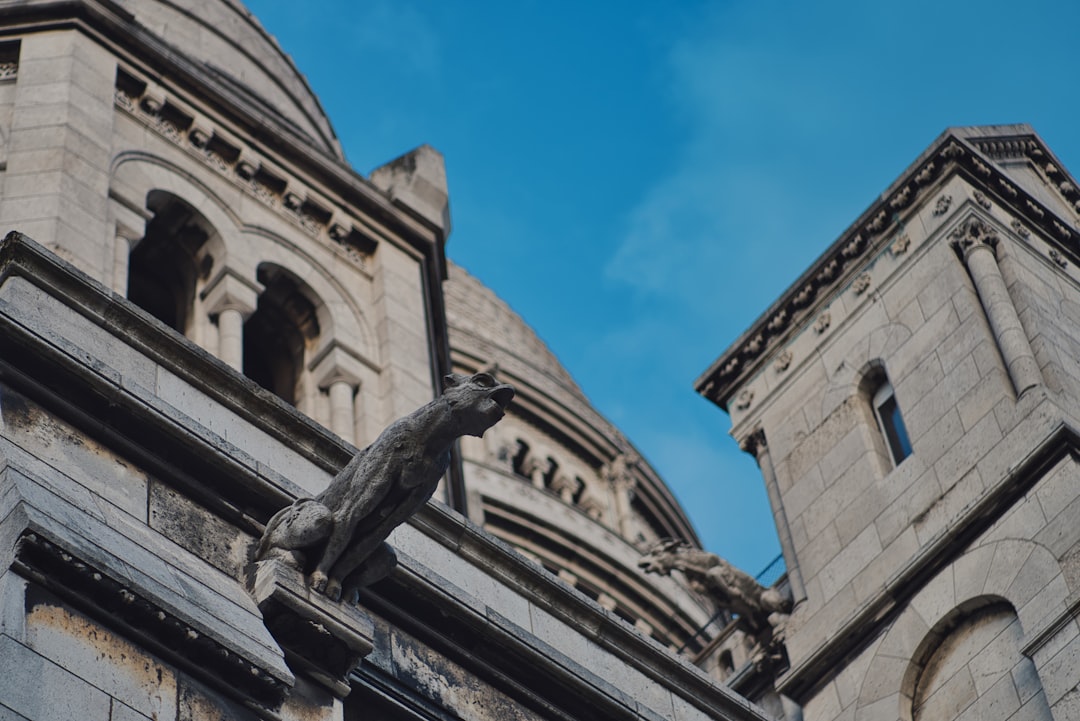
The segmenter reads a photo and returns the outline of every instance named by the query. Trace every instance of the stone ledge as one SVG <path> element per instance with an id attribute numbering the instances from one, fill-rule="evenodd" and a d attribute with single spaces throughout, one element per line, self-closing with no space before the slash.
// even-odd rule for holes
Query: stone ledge
<path id="1" fill-rule="evenodd" d="M 247 570 L 249 590 L 263 613 L 264 623 L 284 650 L 286 659 L 295 672 L 306 674 L 340 699 L 349 694 L 348 674 L 373 650 L 374 625 L 371 619 L 353 604 L 333 602 L 309 588 L 302 573 L 279 560 L 269 560 L 252 564 Z"/>

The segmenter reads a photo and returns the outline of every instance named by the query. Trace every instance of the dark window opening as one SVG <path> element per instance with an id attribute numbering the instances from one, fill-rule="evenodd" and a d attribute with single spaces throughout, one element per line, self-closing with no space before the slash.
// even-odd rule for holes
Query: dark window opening
<path id="1" fill-rule="evenodd" d="M 209 236 L 208 225 L 200 215 L 184 202 L 171 196 L 152 193 L 148 200 L 148 208 L 155 213 L 147 225 L 145 236 L 133 248 L 129 257 L 127 298 L 168 326 L 181 333 L 186 333 L 190 323 L 199 268 L 197 255 Z"/>
<path id="2" fill-rule="evenodd" d="M 318 339 L 319 329 L 315 306 L 301 291 L 297 283 L 278 269 L 266 266 L 259 269 L 258 279 L 266 288 L 259 297 L 256 310 L 245 323 L 243 335 L 243 373 L 290 404 L 296 404 L 298 380 L 303 369 L 306 346 Z"/>
<path id="3" fill-rule="evenodd" d="M 885 440 L 894 465 L 898 465 L 911 454 L 912 448 L 905 424 L 891 384 L 885 379 L 873 396 L 872 403 L 879 426 Z"/>

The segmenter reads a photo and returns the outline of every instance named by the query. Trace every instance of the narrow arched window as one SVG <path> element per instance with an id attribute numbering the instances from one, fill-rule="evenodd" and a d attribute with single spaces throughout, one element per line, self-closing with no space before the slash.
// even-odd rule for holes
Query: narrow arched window
<path id="1" fill-rule="evenodd" d="M 187 203 L 161 191 L 153 191 L 148 195 L 147 206 L 155 214 L 147 224 L 145 236 L 133 246 L 129 258 L 127 298 L 166 325 L 183 334 L 187 334 L 192 320 L 191 311 L 194 302 L 196 281 L 199 271 L 198 253 L 209 237 L 209 223 Z"/>
<path id="2" fill-rule="evenodd" d="M 894 466 L 899 464 L 912 453 L 912 448 L 906 427 L 892 387 L 887 378 L 882 375 L 870 401 L 880 430 L 883 436 Z"/>
<path id="3" fill-rule="evenodd" d="M 303 370 L 307 348 L 313 347 L 319 335 L 319 326 L 315 306 L 302 290 L 299 282 L 282 269 L 265 263 L 258 270 L 258 279 L 265 287 L 258 300 L 257 309 L 244 324 L 243 339 L 243 373 L 257 383 L 294 406 L 298 400 L 298 384 Z"/>

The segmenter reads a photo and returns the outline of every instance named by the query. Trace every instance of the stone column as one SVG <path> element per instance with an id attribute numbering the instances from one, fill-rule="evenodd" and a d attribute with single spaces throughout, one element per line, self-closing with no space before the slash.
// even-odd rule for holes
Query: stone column
<path id="1" fill-rule="evenodd" d="M 227 267 L 213 279 L 201 293 L 207 313 L 218 317 L 218 357 L 237 371 L 243 372 L 243 325 L 247 318 L 256 311 L 258 295 L 262 290 L 261 286 L 254 282 L 245 279 Z"/>
<path id="2" fill-rule="evenodd" d="M 127 297 L 128 279 L 130 252 L 145 235 L 145 227 L 150 215 L 149 211 L 132 209 L 128 204 L 112 199 L 110 211 L 114 226 L 114 242 L 112 252 L 112 289 L 116 294 Z"/>
<path id="3" fill-rule="evenodd" d="M 219 353 L 222 361 L 239 371 L 243 371 L 243 325 L 246 318 L 242 308 L 230 306 L 218 311 L 219 347 Z"/>
<path id="4" fill-rule="evenodd" d="M 330 405 L 331 419 L 330 428 L 341 437 L 348 439 L 352 439 L 355 433 L 355 423 L 353 403 L 354 393 L 354 385 L 343 378 L 334 381 L 330 384 L 328 390 Z"/>
<path id="5" fill-rule="evenodd" d="M 539 489 L 546 488 L 545 478 L 553 469 L 553 462 L 550 458 L 540 456 L 531 448 L 522 463 L 522 472 L 531 478 L 533 486 Z"/>
<path id="6" fill-rule="evenodd" d="M 740 443 L 741 449 L 755 457 L 765 483 L 786 567 L 788 579 L 795 604 L 807 597 L 787 518 L 770 454 L 763 429 L 758 428 Z"/>
<path id="7" fill-rule="evenodd" d="M 358 355 L 352 352 L 336 340 L 332 340 L 316 356 L 310 365 L 312 376 L 317 386 L 328 393 L 330 410 L 328 426 L 333 432 L 351 443 L 362 445 L 362 440 L 358 437 L 357 427 L 361 412 L 359 405 L 361 379 L 364 373 L 363 364 Z"/>
<path id="8" fill-rule="evenodd" d="M 1018 397 L 1031 388 L 1043 384 L 1041 372 L 998 265 L 995 252 L 999 240 L 994 230 L 973 215 L 952 233 L 953 246 L 961 256 L 973 280 L 974 284 Z"/>
<path id="9" fill-rule="evenodd" d="M 601 469 L 601 474 L 610 485 L 614 499 L 617 518 L 618 529 L 622 537 L 629 539 L 632 531 L 631 525 L 632 513 L 632 501 L 636 485 L 636 480 L 633 471 L 638 462 L 636 455 L 629 453 L 621 453 Z"/>

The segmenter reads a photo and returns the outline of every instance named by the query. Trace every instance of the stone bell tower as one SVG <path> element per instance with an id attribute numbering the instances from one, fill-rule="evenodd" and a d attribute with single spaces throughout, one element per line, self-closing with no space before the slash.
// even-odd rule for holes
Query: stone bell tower
<path id="1" fill-rule="evenodd" d="M 1070 719 L 1080 710 L 1077 614 L 1080 584 L 1080 472 L 1076 460 L 1080 414 L 1080 190 L 1030 126 L 948 129 L 712 366 L 697 382 L 697 390 L 731 413 L 733 437 L 759 460 L 797 602 L 785 636 L 790 667 L 775 678 L 777 690 L 801 706 L 804 719 Z"/>

